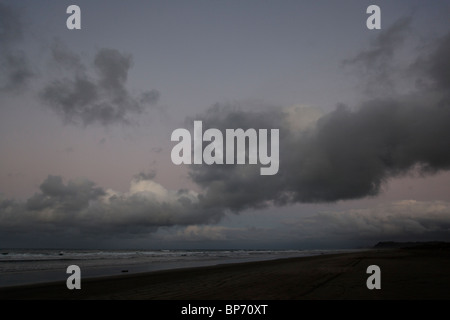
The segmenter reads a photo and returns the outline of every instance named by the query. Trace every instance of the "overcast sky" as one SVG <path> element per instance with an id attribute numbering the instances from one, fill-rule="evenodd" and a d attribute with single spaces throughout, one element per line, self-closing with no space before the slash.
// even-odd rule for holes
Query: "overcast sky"
<path id="1" fill-rule="evenodd" d="M 356 0 L 286 1 L 69 1 L 0 1 L 0 247 L 171 248 L 353 248 L 373 245 L 379 241 L 450 240 L 450 38 L 450 1 L 364 1 Z M 203 128 L 234 129 L 280 129 L 280 169 L 275 176 L 260 176 L 259 165 L 174 165 L 171 160 L 171 133 L 178 128 L 192 129 L 194 120 L 203 120 Z M 68 30 L 66 8 L 73 3 L 81 7 L 81 30 Z M 373 3 L 381 7 L 381 30 L 368 30 L 366 8 Z"/>

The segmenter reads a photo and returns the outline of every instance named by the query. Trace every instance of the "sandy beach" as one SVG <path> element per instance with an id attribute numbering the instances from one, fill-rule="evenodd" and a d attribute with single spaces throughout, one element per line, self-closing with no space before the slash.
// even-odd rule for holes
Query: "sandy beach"
<path id="1" fill-rule="evenodd" d="M 0 289 L 0 299 L 112 299 L 135 300 L 148 299 L 169 300 L 173 299 L 182 300 L 210 299 L 219 300 L 233 300 L 248 299 L 252 300 L 333 299 L 450 299 L 450 251 L 446 249 L 390 249 L 388 250 L 373 250 L 356 253 L 325 255 L 310 257 L 282 259 L 269 261 L 232 264 L 174 270 L 82 280 L 81 290 L 68 290 L 64 282 L 11 287 Z M 381 290 L 369 290 L 366 285 L 366 281 L 369 276 L 366 272 L 369 265 L 378 265 L 381 270 Z"/>

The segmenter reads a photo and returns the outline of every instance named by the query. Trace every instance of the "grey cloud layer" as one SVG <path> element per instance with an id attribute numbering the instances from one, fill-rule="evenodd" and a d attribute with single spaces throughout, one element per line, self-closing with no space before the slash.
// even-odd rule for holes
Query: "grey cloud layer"
<path id="1" fill-rule="evenodd" d="M 71 52 L 60 42 L 55 42 L 52 48 L 52 57 L 57 66 L 66 73 L 66 77 L 55 80 L 45 86 L 41 91 L 40 96 L 43 102 L 48 105 L 67 123 L 87 125 L 98 123 L 104 125 L 119 123 L 131 124 L 130 116 L 143 113 L 147 106 L 156 104 L 160 95 L 157 90 L 147 91 L 136 97 L 130 94 L 126 86 L 127 76 L 132 64 L 131 56 L 123 54 L 114 49 L 102 49 L 97 52 L 93 63 L 96 76 L 93 80 L 87 71 L 88 67 L 84 65 L 78 56 Z"/>
<path id="2" fill-rule="evenodd" d="M 134 117 L 141 114 L 159 101 L 160 92 L 154 89 L 143 92 L 137 95 L 131 93 L 127 87 L 128 73 L 132 66 L 132 56 L 113 49 L 105 48 L 98 50 L 91 64 L 86 64 L 76 53 L 69 50 L 62 41 L 56 40 L 50 48 L 50 56 L 51 64 L 58 72 L 58 76 L 52 79 L 50 70 L 42 65 L 37 59 L 33 59 L 33 69 L 31 65 L 30 58 L 20 47 L 24 41 L 24 27 L 20 18 L 21 12 L 12 6 L 0 4 L 0 93 L 15 93 L 30 92 L 29 83 L 33 80 L 40 85 L 44 83 L 38 94 L 40 101 L 53 110 L 65 123 L 85 126 L 97 124 L 103 125 L 126 124 L 133 123 Z"/>

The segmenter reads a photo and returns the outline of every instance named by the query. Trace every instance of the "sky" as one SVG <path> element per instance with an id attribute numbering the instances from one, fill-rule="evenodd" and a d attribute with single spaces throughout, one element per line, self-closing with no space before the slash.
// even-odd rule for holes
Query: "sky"
<path id="1" fill-rule="evenodd" d="M 198 1 L 27 1 L 0 0 L 0 247 L 55 248 L 145 248 L 153 249 L 192 248 L 226 249 L 231 248 L 280 249 L 357 248 L 372 246 L 380 241 L 450 241 L 450 95 L 450 1 L 365 1 L 355 0 L 285 1 Z M 260 164 L 174 164 L 170 155 L 177 142 L 171 141 L 171 133 L 180 127 L 192 131 L 194 121 L 202 121 L 204 129 L 279 129 L 279 171 L 274 175 L 260 175 Z M 66 8 L 75 3 L 81 10 L 81 29 L 68 30 Z M 381 29 L 367 29 L 367 6 L 378 5 L 381 11 Z"/>

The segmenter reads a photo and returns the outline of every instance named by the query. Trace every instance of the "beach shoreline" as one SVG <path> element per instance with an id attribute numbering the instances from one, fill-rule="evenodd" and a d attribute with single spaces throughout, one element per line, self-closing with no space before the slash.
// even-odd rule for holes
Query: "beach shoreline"
<path id="1" fill-rule="evenodd" d="M 213 250 L 198 249 L 190 250 L 135 250 L 131 249 L 125 250 L 75 250 L 67 249 L 62 251 L 53 249 L 14 249 L 2 251 L 7 253 L 0 258 L 0 288 L 4 287 L 61 281 L 65 281 L 69 275 L 65 272 L 69 265 L 75 265 L 80 267 L 82 279 L 95 278 L 114 275 L 142 273 L 183 268 L 198 267 L 229 263 L 236 263 L 268 260 L 291 257 L 300 257 L 333 253 L 356 252 L 362 249 L 299 250 L 245 250 L 241 249 Z"/>
<path id="2" fill-rule="evenodd" d="M 450 251 L 437 249 L 417 250 L 395 249 L 374 249 L 355 253 L 344 253 L 264 261 L 223 264 L 211 266 L 169 270 L 94 278 L 81 280 L 81 290 L 68 290 L 64 282 L 44 283 L 0 288 L 0 300 L 19 300 L 23 299 L 34 300 L 98 299 L 107 300 L 113 299 L 126 300 L 292 300 L 376 299 L 450 299 L 450 273 Z M 371 265 L 378 265 L 381 270 L 381 290 L 369 290 L 365 284 L 369 275 L 366 268 Z"/>

